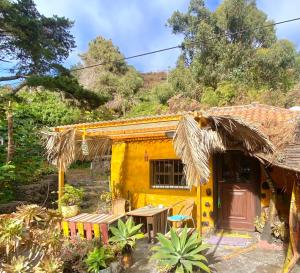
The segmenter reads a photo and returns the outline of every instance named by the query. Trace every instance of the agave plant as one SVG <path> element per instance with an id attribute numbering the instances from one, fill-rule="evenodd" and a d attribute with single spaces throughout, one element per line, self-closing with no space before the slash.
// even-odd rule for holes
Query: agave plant
<path id="1" fill-rule="evenodd" d="M 15 213 L 15 217 L 19 219 L 24 221 L 27 227 L 28 227 L 33 223 L 35 223 L 44 222 L 47 216 L 47 211 L 46 209 L 34 204 L 30 204 L 32 205 L 22 205 L 18 207 L 17 208 L 17 212 Z"/>
<path id="2" fill-rule="evenodd" d="M 198 233 L 194 233 L 189 237 L 186 226 L 180 236 L 176 232 L 176 230 L 172 228 L 170 231 L 171 237 L 170 239 L 166 238 L 163 234 L 158 234 L 157 238 L 158 238 L 160 245 L 153 248 L 154 252 L 151 258 L 157 260 L 161 266 L 171 267 L 173 272 L 174 271 L 177 273 L 183 273 L 187 272 L 190 273 L 194 272 L 193 269 L 197 268 L 202 270 L 206 272 L 211 272 L 207 264 L 208 262 L 206 258 L 202 253 L 204 250 L 208 249 L 208 245 L 203 244 L 201 239 Z"/>
<path id="3" fill-rule="evenodd" d="M 44 258 L 40 263 L 35 269 L 34 273 L 62 273 L 63 271 L 63 264 L 62 259 L 51 256 Z"/>
<path id="4" fill-rule="evenodd" d="M 111 227 L 110 229 L 112 233 L 114 236 L 110 238 L 110 242 L 119 244 L 122 249 L 123 253 L 129 252 L 134 248 L 137 239 L 141 239 L 144 238 L 144 234 L 140 231 L 142 224 L 135 225 L 131 217 L 124 223 L 120 218 L 118 221 L 118 226 L 116 227 Z"/>
<path id="5" fill-rule="evenodd" d="M 103 247 L 99 247 L 101 248 L 96 248 L 88 254 L 88 255 L 85 261 L 88 267 L 88 272 L 97 273 L 102 269 L 108 268 L 107 261 L 113 258 L 113 255 Z"/>
<path id="6" fill-rule="evenodd" d="M 10 263 L 2 264 L 2 268 L 5 273 L 28 273 L 32 272 L 32 268 L 33 268 L 29 260 L 24 256 L 20 256 L 16 257 L 13 257 Z"/>
<path id="7" fill-rule="evenodd" d="M 4 219 L 0 219 L 0 248 L 5 248 L 6 252 L 7 256 L 13 248 L 14 252 L 19 246 L 19 244 L 23 237 L 25 233 L 25 228 L 24 230 L 23 222 L 15 218 L 2 218 Z"/>

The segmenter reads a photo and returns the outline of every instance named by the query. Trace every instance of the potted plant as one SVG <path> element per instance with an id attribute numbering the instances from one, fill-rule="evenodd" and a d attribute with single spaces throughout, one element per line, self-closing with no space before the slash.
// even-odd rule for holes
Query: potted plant
<path id="1" fill-rule="evenodd" d="M 211 271 L 207 265 L 208 262 L 206 258 L 202 253 L 204 250 L 208 249 L 208 246 L 202 243 L 202 241 L 197 231 L 190 236 L 189 237 L 186 226 L 180 236 L 176 232 L 176 230 L 172 228 L 170 232 L 171 236 L 169 240 L 164 234 L 158 234 L 157 238 L 158 238 L 160 245 L 153 248 L 155 253 L 152 255 L 151 259 L 158 261 L 158 265 L 169 269 L 167 272 L 184 273 L 188 272 L 189 273 L 195 272 L 199 269 L 208 273 Z"/>
<path id="2" fill-rule="evenodd" d="M 113 258 L 112 254 L 103 247 L 99 247 L 101 248 L 95 248 L 93 251 L 89 252 L 87 257 L 85 261 L 88 267 L 88 272 L 95 273 L 111 273 L 111 270 L 107 262 Z"/>
<path id="3" fill-rule="evenodd" d="M 140 231 L 142 224 L 135 225 L 131 217 L 125 222 L 125 223 L 121 220 L 119 218 L 117 227 L 111 227 L 110 229 L 113 235 L 114 236 L 110 238 L 110 242 L 118 244 L 120 246 L 122 253 L 121 261 L 124 268 L 129 268 L 133 263 L 132 255 L 132 251 L 136 244 L 136 240 L 144 238 L 144 234 Z"/>
<path id="4" fill-rule="evenodd" d="M 61 199 L 61 210 L 63 217 L 72 217 L 78 214 L 80 209 L 80 205 L 82 202 L 84 196 L 84 192 L 83 189 L 73 187 L 73 186 L 66 184 L 64 188 L 64 193 Z"/>

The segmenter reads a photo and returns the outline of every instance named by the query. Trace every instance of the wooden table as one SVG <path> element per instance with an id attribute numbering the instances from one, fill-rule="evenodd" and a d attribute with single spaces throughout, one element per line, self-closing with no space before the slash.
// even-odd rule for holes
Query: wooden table
<path id="1" fill-rule="evenodd" d="M 83 238 L 90 239 L 97 238 L 101 238 L 104 244 L 108 244 L 108 234 L 109 226 L 116 224 L 118 219 L 124 217 L 124 215 L 119 216 L 107 214 L 96 214 L 82 213 L 78 215 L 70 218 L 68 218 L 63 220 L 62 223 L 63 232 L 66 237 L 74 238 L 79 234 Z"/>
<path id="2" fill-rule="evenodd" d="M 150 242 L 155 240 L 157 233 L 161 233 L 164 234 L 166 229 L 167 221 L 167 215 L 169 207 L 160 208 L 158 207 L 150 207 L 146 206 L 148 207 L 144 207 L 133 210 L 127 213 L 128 214 L 125 215 L 134 217 L 135 222 L 138 223 L 142 223 L 144 218 L 145 219 L 146 225 L 146 230 L 148 234 L 148 241 Z M 152 230 L 152 235 L 151 233 Z"/>

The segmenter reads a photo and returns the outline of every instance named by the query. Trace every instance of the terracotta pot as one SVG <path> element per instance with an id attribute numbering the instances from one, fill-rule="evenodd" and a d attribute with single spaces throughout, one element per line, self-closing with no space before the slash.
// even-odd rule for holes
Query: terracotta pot
<path id="1" fill-rule="evenodd" d="M 121 262 L 124 269 L 126 269 L 132 266 L 133 262 L 132 252 L 127 252 L 123 254 L 121 258 Z"/>
<path id="2" fill-rule="evenodd" d="M 62 216 L 65 218 L 67 218 L 75 216 L 79 213 L 80 210 L 78 205 L 68 206 L 63 206 L 62 204 L 61 208 Z"/>

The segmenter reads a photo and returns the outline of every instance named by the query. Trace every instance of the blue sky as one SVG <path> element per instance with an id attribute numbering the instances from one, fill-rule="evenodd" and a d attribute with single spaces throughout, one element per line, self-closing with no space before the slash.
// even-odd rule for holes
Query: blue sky
<path id="1" fill-rule="evenodd" d="M 37 0 L 35 1 L 40 12 L 48 16 L 55 14 L 69 18 L 76 21 L 72 32 L 76 40 L 77 47 L 71 54 L 66 63 L 67 67 L 80 61 L 78 55 L 87 50 L 88 42 L 97 36 L 101 36 L 112 39 L 113 43 L 118 46 L 121 52 L 126 56 L 132 55 L 171 46 L 178 44 L 182 41 L 182 37 L 173 35 L 170 29 L 166 27 L 166 22 L 175 10 L 186 11 L 190 0 L 88 0 L 84 1 L 80 0 Z M 299 17 L 300 4 L 300 0 L 257 0 L 257 4 L 259 8 L 266 12 L 270 19 L 277 21 Z M 175 66 L 177 58 L 179 54 L 179 50 L 174 50 L 128 61 L 142 72 L 166 70 Z M 300 21 L 282 25 L 277 27 L 277 33 L 279 38 L 288 38 L 296 44 L 298 50 L 300 50 Z M 215 9 L 222 0 L 206 0 L 207 6 L 211 9 Z"/>

